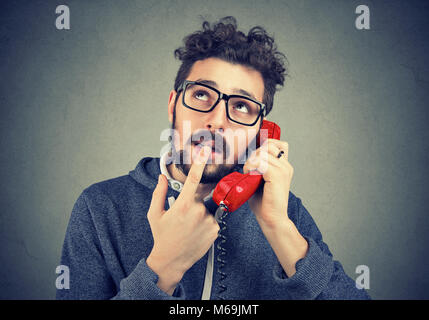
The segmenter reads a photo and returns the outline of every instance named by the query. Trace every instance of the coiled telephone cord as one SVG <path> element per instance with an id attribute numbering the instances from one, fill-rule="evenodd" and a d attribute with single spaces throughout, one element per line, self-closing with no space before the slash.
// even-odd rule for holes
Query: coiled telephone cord
<path id="1" fill-rule="evenodd" d="M 227 251 L 224 246 L 227 240 L 227 238 L 224 233 L 227 227 L 227 222 L 226 224 L 225 218 L 229 211 L 224 211 L 220 216 L 218 221 L 221 226 L 219 232 L 219 237 L 220 239 L 217 245 L 219 252 L 217 256 L 218 266 L 217 271 L 221 278 L 217 281 L 219 289 L 218 293 L 218 297 L 221 301 L 225 299 L 222 295 L 227 289 L 225 284 L 222 284 L 226 278 L 227 274 L 221 270 L 225 267 L 226 261 L 226 255 Z"/>

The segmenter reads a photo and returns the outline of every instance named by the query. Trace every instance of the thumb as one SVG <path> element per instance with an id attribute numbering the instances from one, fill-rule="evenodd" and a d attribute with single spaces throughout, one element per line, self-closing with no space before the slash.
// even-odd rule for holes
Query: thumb
<path id="1" fill-rule="evenodd" d="M 165 209 L 165 204 L 166 196 L 168 188 L 168 183 L 166 177 L 162 174 L 160 174 L 158 179 L 158 183 L 152 194 L 152 198 L 148 214 L 153 214 L 157 215 L 163 213 Z"/>

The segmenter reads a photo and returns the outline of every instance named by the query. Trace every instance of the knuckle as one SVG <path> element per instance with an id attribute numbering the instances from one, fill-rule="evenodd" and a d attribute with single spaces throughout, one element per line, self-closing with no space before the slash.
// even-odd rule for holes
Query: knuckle
<path id="1" fill-rule="evenodd" d="M 154 213 L 148 212 L 147 217 L 147 221 L 148 219 L 149 225 L 152 227 L 153 226 L 155 221 L 155 218 L 153 214 Z"/>
<path id="2" fill-rule="evenodd" d="M 189 222 L 187 221 L 189 220 L 186 215 L 182 214 L 180 214 L 176 216 L 173 218 L 177 219 L 177 223 L 180 225 L 184 225 Z"/>
<path id="3" fill-rule="evenodd" d="M 181 205 L 181 212 L 189 212 L 191 208 L 191 204 L 187 202 L 183 202 Z"/>
<path id="4" fill-rule="evenodd" d="M 248 159 L 247 166 L 252 165 L 253 165 L 257 164 L 259 160 L 258 157 L 259 156 L 254 155 L 253 157 L 253 155 Z"/>
<path id="5" fill-rule="evenodd" d="M 187 205 L 188 210 L 187 208 L 186 212 L 191 216 L 198 221 L 199 221 L 203 218 L 205 213 L 205 209 L 204 205 L 200 203 L 192 202 Z"/>
<path id="6" fill-rule="evenodd" d="M 190 208 L 190 204 L 188 202 L 184 201 L 177 199 L 179 200 L 176 200 L 174 204 L 173 203 L 174 208 L 178 210 L 180 212 L 188 212 Z"/>
<path id="7" fill-rule="evenodd" d="M 147 217 L 148 219 L 153 218 L 154 215 L 155 217 L 155 212 L 153 211 L 155 211 L 153 207 L 151 206 L 150 206 L 147 212 Z"/>
<path id="8" fill-rule="evenodd" d="M 154 209 L 153 207 L 149 207 L 149 210 L 147 212 L 147 216 L 148 220 L 150 220 L 154 218 L 155 214 Z"/>
<path id="9" fill-rule="evenodd" d="M 205 206 L 201 204 L 197 204 L 195 210 L 197 215 L 201 218 L 205 216 L 206 212 Z"/>

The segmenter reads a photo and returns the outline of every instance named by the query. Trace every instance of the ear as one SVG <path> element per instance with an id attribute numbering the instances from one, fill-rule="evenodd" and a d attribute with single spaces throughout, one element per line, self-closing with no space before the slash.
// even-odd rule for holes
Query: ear
<path id="1" fill-rule="evenodd" d="M 176 96 L 177 92 L 175 90 L 171 90 L 170 92 L 168 106 L 168 118 L 171 125 L 173 121 L 173 119 L 174 103 Z"/>

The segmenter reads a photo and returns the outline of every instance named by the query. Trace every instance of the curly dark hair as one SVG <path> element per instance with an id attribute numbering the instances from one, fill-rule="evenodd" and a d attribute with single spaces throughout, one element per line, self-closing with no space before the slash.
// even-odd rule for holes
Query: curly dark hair
<path id="1" fill-rule="evenodd" d="M 285 55 L 277 50 L 277 46 L 274 42 L 274 38 L 268 35 L 264 28 L 257 26 L 250 29 L 247 36 L 242 32 L 237 30 L 237 20 L 232 16 L 222 17 L 212 28 L 208 21 L 204 21 L 202 25 L 203 30 L 194 32 L 183 39 L 185 46 L 179 48 L 174 51 L 174 56 L 182 61 L 175 80 L 174 87 L 176 91 L 187 77 L 193 65 L 196 61 L 205 59 L 211 57 L 215 57 L 234 64 L 238 63 L 252 68 L 260 72 L 264 80 L 264 91 L 263 102 L 266 106 L 266 116 L 272 109 L 273 105 L 274 95 L 277 89 L 276 85 L 283 86 L 285 78 L 287 75 L 287 60 Z"/>

